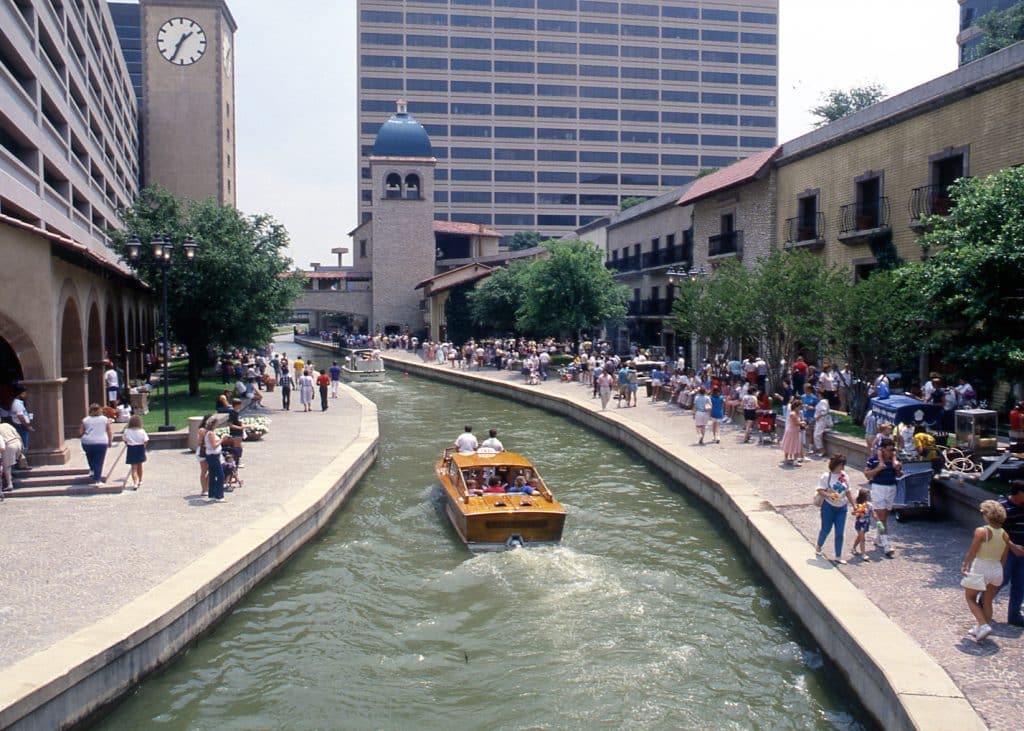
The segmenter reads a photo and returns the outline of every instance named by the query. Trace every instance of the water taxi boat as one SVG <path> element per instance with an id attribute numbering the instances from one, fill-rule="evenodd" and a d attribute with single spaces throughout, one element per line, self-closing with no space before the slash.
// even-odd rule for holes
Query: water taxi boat
<path id="1" fill-rule="evenodd" d="M 444 496 L 446 513 L 459 536 L 470 549 L 476 551 L 494 551 L 520 547 L 558 544 L 561 540 L 566 514 L 564 507 L 556 500 L 532 464 L 518 453 L 506 451 L 498 452 L 484 448 L 472 453 L 458 453 L 453 446 L 445 449 L 435 468 Z M 504 484 L 514 484 L 516 477 L 522 477 L 539 493 L 534 495 L 523 493 L 494 493 L 478 494 L 492 477 L 496 477 Z"/>
<path id="2" fill-rule="evenodd" d="M 342 378 L 346 381 L 351 382 L 382 381 L 386 378 L 384 364 L 379 351 L 370 349 L 351 349 L 342 364 L 341 369 Z"/>

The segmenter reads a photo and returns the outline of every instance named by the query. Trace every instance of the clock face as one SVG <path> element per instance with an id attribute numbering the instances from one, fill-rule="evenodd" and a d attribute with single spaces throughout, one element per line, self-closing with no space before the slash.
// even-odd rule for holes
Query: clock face
<path id="1" fill-rule="evenodd" d="M 182 17 L 177 17 L 166 21 L 160 28 L 157 34 L 157 46 L 162 56 L 172 64 L 182 66 L 194 64 L 202 57 L 207 47 L 207 40 L 205 32 L 196 21 Z"/>

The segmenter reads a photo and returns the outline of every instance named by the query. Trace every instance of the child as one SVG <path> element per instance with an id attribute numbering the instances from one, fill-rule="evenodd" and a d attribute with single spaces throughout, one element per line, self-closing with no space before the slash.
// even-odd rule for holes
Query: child
<path id="1" fill-rule="evenodd" d="M 972 542 L 961 566 L 961 572 L 966 577 L 961 583 L 965 590 L 966 602 L 977 623 L 968 633 L 974 637 L 975 641 L 980 642 L 990 634 L 993 609 L 993 600 L 1003 581 L 1002 563 L 1005 559 L 1008 550 L 1009 538 L 1002 527 L 1006 519 L 1006 510 L 1001 504 L 993 500 L 985 500 L 979 507 L 986 524 L 975 529 Z M 973 588 L 968 583 L 968 574 L 972 577 L 979 576 L 984 588 Z M 980 592 L 982 596 L 982 605 L 977 600 Z"/>
<path id="2" fill-rule="evenodd" d="M 149 440 L 148 434 L 143 428 L 141 416 L 132 414 L 123 433 L 123 438 L 126 445 L 126 462 L 130 467 L 130 476 L 125 479 L 125 488 L 135 490 L 142 486 L 143 472 L 143 466 L 146 459 L 146 446 Z M 132 484 L 128 485 L 129 478 Z"/>
<path id="3" fill-rule="evenodd" d="M 224 451 L 223 458 L 224 483 L 225 489 L 232 490 L 238 487 L 242 487 L 242 481 L 238 478 L 237 465 L 235 459 L 235 455 L 230 451 Z"/>
<path id="4" fill-rule="evenodd" d="M 866 550 L 866 537 L 871 525 L 871 518 L 873 507 L 869 500 L 871 491 L 863 488 L 860 489 L 853 508 L 854 526 L 856 533 L 856 537 L 852 547 L 853 558 L 859 555 L 866 561 L 870 561 L 870 557 Z M 858 545 L 860 550 L 858 555 Z"/>

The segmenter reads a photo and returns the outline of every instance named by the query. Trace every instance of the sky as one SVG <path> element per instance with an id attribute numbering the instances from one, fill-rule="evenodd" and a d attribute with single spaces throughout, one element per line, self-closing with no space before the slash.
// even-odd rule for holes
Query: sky
<path id="1" fill-rule="evenodd" d="M 352 245 L 347 234 L 358 224 L 358 160 L 356 76 L 356 0 L 227 0 L 239 27 L 236 37 L 236 123 L 237 207 L 247 214 L 270 213 L 287 227 L 291 238 L 290 254 L 296 265 L 307 269 L 312 261 L 328 265 L 338 263 L 330 248 Z M 811 131 L 814 119 L 807 110 L 816 105 L 825 91 L 879 82 L 891 96 L 956 69 L 957 59 L 958 4 L 956 0 L 780 0 L 779 141 L 785 141 Z"/>

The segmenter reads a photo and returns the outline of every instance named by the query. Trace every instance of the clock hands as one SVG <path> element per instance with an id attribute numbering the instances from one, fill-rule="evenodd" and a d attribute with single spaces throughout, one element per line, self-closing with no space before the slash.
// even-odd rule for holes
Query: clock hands
<path id="1" fill-rule="evenodd" d="M 168 60 L 173 62 L 177 56 L 185 40 L 190 37 L 193 33 L 192 31 L 188 31 L 180 37 L 175 45 L 174 50 L 172 54 Z"/>

